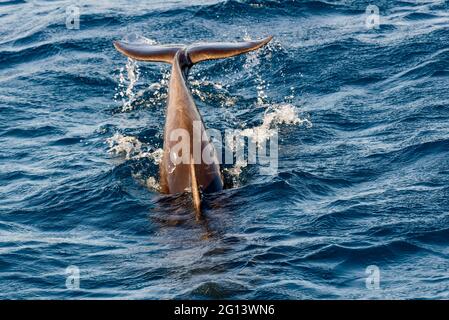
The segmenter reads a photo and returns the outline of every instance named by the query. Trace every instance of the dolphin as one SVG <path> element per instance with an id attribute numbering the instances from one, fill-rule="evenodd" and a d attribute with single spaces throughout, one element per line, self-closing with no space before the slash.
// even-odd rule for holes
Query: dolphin
<path id="1" fill-rule="evenodd" d="M 189 71 L 193 65 L 202 61 L 225 58 L 234 56 L 258 49 L 270 42 L 272 36 L 260 40 L 239 42 L 209 43 L 201 43 L 189 45 L 151 45 L 143 43 L 131 43 L 120 41 L 114 41 L 115 48 L 123 54 L 133 59 L 141 61 L 163 62 L 171 64 L 171 70 L 166 111 L 162 160 L 160 164 L 160 179 L 161 193 L 172 194 L 191 191 L 193 203 L 197 219 L 201 216 L 201 194 L 221 191 L 223 187 L 223 180 L 215 149 L 208 136 L 200 113 L 194 102 L 192 95 L 186 83 Z M 213 161 L 206 161 L 195 153 L 194 146 L 196 142 L 200 147 L 200 156 L 206 150 Z M 179 131 L 179 128 L 188 135 L 179 141 L 179 137 L 173 138 L 173 134 Z M 195 123 L 201 133 L 199 137 L 193 132 Z M 188 161 L 175 161 L 181 157 Z"/>

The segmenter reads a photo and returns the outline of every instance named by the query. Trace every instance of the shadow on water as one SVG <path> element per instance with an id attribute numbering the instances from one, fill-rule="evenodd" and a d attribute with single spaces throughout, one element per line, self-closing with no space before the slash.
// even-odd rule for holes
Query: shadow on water
<path id="1" fill-rule="evenodd" d="M 155 207 L 151 209 L 150 219 L 162 227 L 170 227 L 182 228 L 189 230 L 197 230 L 200 239 L 209 240 L 217 239 L 226 232 L 220 225 L 216 216 L 220 206 L 219 202 L 217 197 L 218 193 L 210 196 L 203 196 L 202 203 L 201 215 L 197 217 L 194 210 L 191 193 L 186 193 L 171 195 L 158 195 L 155 201 Z"/>

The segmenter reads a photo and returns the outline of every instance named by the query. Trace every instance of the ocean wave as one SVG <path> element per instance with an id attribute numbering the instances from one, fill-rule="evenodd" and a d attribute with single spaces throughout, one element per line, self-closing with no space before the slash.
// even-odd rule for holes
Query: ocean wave
<path id="1" fill-rule="evenodd" d="M 289 299 L 447 298 L 447 214 L 449 191 L 447 80 L 448 1 L 378 1 L 381 24 L 378 29 L 366 29 L 365 10 L 371 1 L 197 1 L 188 2 L 172 1 L 151 4 L 144 1 L 116 4 L 91 2 L 80 4 L 80 30 L 68 30 L 65 25 L 66 2 L 27 3 L 12 1 L 1 2 L 0 59 L 0 283 L 2 299 L 45 298 L 65 299 L 84 298 L 174 299 L 178 298 Z M 190 194 L 159 195 L 158 181 L 170 66 L 131 61 L 113 49 L 112 40 L 126 39 L 156 43 L 191 43 L 205 41 L 235 41 L 260 38 L 269 34 L 275 35 L 271 44 L 257 52 L 228 59 L 204 62 L 193 67 L 188 82 L 207 128 L 232 129 L 245 138 L 264 142 L 276 129 L 279 134 L 279 166 L 275 175 L 260 175 L 260 166 L 243 162 L 225 167 L 226 190 L 204 196 L 204 219 L 198 223 L 192 213 Z M 81 290 L 67 290 L 65 269 L 71 264 L 81 268 Z M 378 265 L 381 273 L 381 290 L 366 290 L 367 266 Z"/>

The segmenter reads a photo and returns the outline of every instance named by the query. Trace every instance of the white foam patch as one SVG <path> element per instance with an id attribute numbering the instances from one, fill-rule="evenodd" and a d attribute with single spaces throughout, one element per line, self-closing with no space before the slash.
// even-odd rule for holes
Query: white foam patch
<path id="1" fill-rule="evenodd" d="M 135 137 L 131 136 L 127 136 L 117 133 L 111 137 L 106 140 L 109 146 L 108 152 L 118 155 L 122 155 L 126 160 L 147 158 L 153 161 L 157 165 L 161 162 L 163 153 L 163 149 L 159 148 L 153 151 L 147 151 L 151 149 L 149 145 L 142 142 Z M 160 186 L 156 178 L 151 176 L 146 178 L 139 173 L 133 174 L 133 178 L 143 185 L 152 190 L 158 191 L 160 190 Z"/>
<path id="2" fill-rule="evenodd" d="M 127 136 L 117 133 L 111 137 L 107 139 L 107 143 L 109 144 L 109 148 L 108 152 L 115 154 L 123 155 L 127 160 L 134 159 L 147 158 L 152 159 L 155 164 L 159 164 L 162 158 L 163 150 L 160 148 L 153 151 L 147 151 L 152 148 L 147 144 L 143 143 L 135 137 L 131 136 Z"/>
<path id="3" fill-rule="evenodd" d="M 312 122 L 308 119 L 300 117 L 298 108 L 291 104 L 276 104 L 274 105 L 269 105 L 265 111 L 261 125 L 249 128 L 239 130 L 235 130 L 234 136 L 227 136 L 226 144 L 235 150 L 235 144 L 237 140 L 241 144 L 245 143 L 243 139 L 234 139 L 234 137 L 246 137 L 257 144 L 262 144 L 275 134 L 280 125 L 296 125 L 298 126 L 303 125 L 308 128 L 312 127 Z M 238 179 L 243 170 L 248 164 L 246 159 L 238 159 L 232 168 L 225 168 L 226 172 L 232 176 L 234 185 L 236 186 L 240 185 Z M 241 145 L 237 147 L 243 148 L 243 146 Z"/>
<path id="4" fill-rule="evenodd" d="M 140 173 L 135 173 L 137 174 L 132 174 L 133 178 L 143 186 L 151 190 L 159 192 L 160 190 L 160 185 L 156 178 L 151 176 L 146 178 L 141 175 Z"/>
<path id="5" fill-rule="evenodd" d="M 298 108 L 293 105 L 289 104 L 269 105 L 264 114 L 262 124 L 258 126 L 251 128 L 240 130 L 240 135 L 250 138 L 257 143 L 261 143 L 269 139 L 275 133 L 275 129 L 281 124 L 292 125 L 305 125 L 310 128 L 313 125 L 309 119 L 304 119 L 300 118 Z"/>

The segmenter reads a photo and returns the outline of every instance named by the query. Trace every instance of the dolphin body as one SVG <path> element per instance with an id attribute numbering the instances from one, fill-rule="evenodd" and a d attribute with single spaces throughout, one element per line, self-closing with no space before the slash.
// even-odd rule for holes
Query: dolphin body
<path id="1" fill-rule="evenodd" d="M 121 53 L 133 59 L 143 61 L 164 62 L 172 65 L 167 103 L 162 160 L 160 164 L 160 184 L 162 193 L 171 194 L 183 192 L 190 190 L 192 194 L 193 205 L 198 219 L 201 214 L 201 192 L 208 193 L 223 190 L 223 181 L 215 149 L 208 136 L 200 114 L 195 104 L 191 93 L 186 84 L 187 75 L 191 67 L 195 64 L 202 61 L 230 57 L 258 49 L 272 40 L 271 36 L 261 40 L 232 43 L 201 43 L 188 46 L 180 45 L 151 45 L 139 43 L 128 43 L 120 41 L 115 41 L 114 46 Z M 205 161 L 194 156 L 193 146 L 196 139 L 201 139 L 201 156 L 207 147 L 213 161 Z M 177 129 L 182 129 L 189 134 L 187 139 L 182 140 L 172 139 L 171 134 Z M 178 143 L 186 143 L 186 149 L 181 148 L 181 150 L 189 150 L 189 155 L 171 154 Z M 194 121 L 200 125 L 201 137 L 194 137 L 193 126 Z M 189 160 L 182 163 L 173 162 L 173 156 L 185 156 Z"/>

